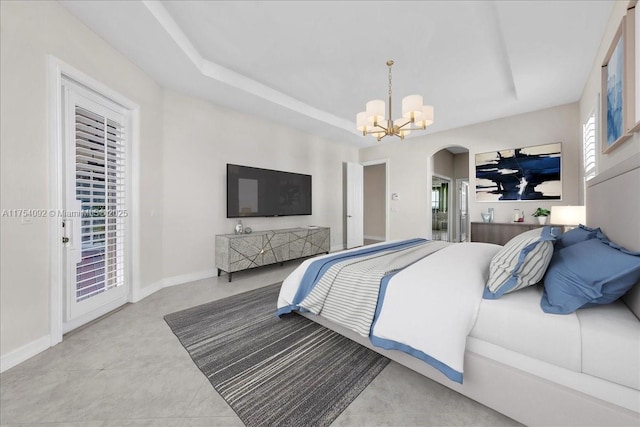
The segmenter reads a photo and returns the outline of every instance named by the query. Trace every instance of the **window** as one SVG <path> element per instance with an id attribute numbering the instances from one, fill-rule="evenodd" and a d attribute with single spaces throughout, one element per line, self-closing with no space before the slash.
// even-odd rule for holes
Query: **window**
<path id="1" fill-rule="evenodd" d="M 583 155 L 584 175 L 584 179 L 588 180 L 596 176 L 597 172 L 596 163 L 597 136 L 596 127 L 596 111 L 594 109 L 587 118 L 587 119 L 583 125 Z"/>
<path id="2" fill-rule="evenodd" d="M 439 189 L 432 189 L 432 210 L 437 210 L 439 209 L 440 199 L 440 194 L 438 190 Z"/>
<path id="3" fill-rule="evenodd" d="M 95 297 L 106 300 L 111 299 L 107 295 L 112 289 L 126 286 L 125 257 L 127 218 L 127 196 L 126 181 L 128 156 L 127 110 L 105 96 L 70 80 L 63 79 L 66 145 L 65 150 L 66 165 L 65 182 L 68 211 L 75 213 L 65 220 L 65 229 L 69 226 L 70 245 L 68 249 L 70 253 L 74 250 L 74 255 L 68 257 L 70 264 L 66 272 L 71 275 L 75 271 L 75 279 L 68 277 L 68 284 L 76 283 L 74 288 L 68 290 L 76 295 L 71 304 L 82 304 L 90 309 L 98 301 L 88 302 Z M 117 291 L 113 295 L 119 297 L 126 291 Z"/>
<path id="4" fill-rule="evenodd" d="M 76 162 L 76 199 L 82 201 L 82 226 L 81 230 L 83 263 L 78 264 L 78 293 L 83 295 L 80 299 L 89 297 L 95 292 L 101 292 L 114 286 L 121 286 L 124 281 L 123 267 L 124 263 L 124 217 L 118 214 L 125 211 L 125 191 L 124 187 L 125 159 L 125 148 L 124 131 L 121 119 L 117 121 L 102 116 L 79 106 L 75 106 Z M 87 263 L 93 265 L 92 274 L 87 274 Z M 90 288 L 86 295 L 82 293 L 84 287 Z M 84 282 L 91 284 L 83 287 Z"/>

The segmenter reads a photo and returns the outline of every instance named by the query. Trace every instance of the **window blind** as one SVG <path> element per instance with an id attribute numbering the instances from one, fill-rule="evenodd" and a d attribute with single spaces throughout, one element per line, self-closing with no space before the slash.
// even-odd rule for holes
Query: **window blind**
<path id="1" fill-rule="evenodd" d="M 584 179 L 588 180 L 594 177 L 597 173 L 596 166 L 596 152 L 597 148 L 596 135 L 596 116 L 595 112 L 592 112 L 583 125 L 583 153 L 584 175 Z"/>
<path id="2" fill-rule="evenodd" d="M 126 153 L 123 135 L 125 130 L 123 124 L 81 107 L 75 106 L 75 137 L 76 199 L 81 201 L 82 210 L 81 233 L 82 249 L 81 262 L 77 264 L 76 277 L 76 301 L 80 301 L 113 288 L 124 284 L 124 223 L 126 215 L 125 204 L 125 165 Z"/>

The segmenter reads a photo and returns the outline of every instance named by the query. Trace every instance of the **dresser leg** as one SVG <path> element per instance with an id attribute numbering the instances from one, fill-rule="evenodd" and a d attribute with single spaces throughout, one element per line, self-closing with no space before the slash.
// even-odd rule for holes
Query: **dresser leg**
<path id="1" fill-rule="evenodd" d="M 217 271 L 217 276 L 220 277 L 221 273 L 221 269 L 218 268 Z"/>
<path id="2" fill-rule="evenodd" d="M 232 280 L 232 273 L 228 273 L 228 282 L 230 283 Z"/>

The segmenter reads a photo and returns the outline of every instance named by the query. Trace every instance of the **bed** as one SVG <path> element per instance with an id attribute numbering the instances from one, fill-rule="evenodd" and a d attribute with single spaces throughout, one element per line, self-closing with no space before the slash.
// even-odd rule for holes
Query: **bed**
<path id="1" fill-rule="evenodd" d="M 533 230 L 504 246 L 479 243 L 454 244 L 413 239 L 397 242 L 388 242 L 306 260 L 283 282 L 278 303 L 279 315 L 295 311 L 467 396 L 527 425 L 640 425 L 640 287 L 637 264 L 640 248 L 640 191 L 624 192 L 619 188 L 637 189 L 640 178 L 640 155 L 636 155 L 588 183 L 587 225 L 559 237 L 550 227 Z M 584 289 L 570 290 L 550 284 L 571 282 L 572 269 L 607 284 L 598 295 L 589 295 Z M 337 283 L 338 271 L 347 276 L 335 295 L 325 283 Z M 594 276 L 612 274 L 601 271 L 613 267 L 617 280 L 610 282 Z M 366 284 L 378 280 L 378 291 L 370 291 Z M 502 274 L 510 268 L 517 268 L 521 274 Z M 417 329 L 407 328 L 407 324 L 422 325 Z M 461 263 L 463 259 L 465 268 L 450 268 Z M 425 278 L 430 278 L 429 286 L 424 286 Z M 586 259 L 587 265 L 574 266 Z M 612 210 L 610 206 L 629 206 Z"/>

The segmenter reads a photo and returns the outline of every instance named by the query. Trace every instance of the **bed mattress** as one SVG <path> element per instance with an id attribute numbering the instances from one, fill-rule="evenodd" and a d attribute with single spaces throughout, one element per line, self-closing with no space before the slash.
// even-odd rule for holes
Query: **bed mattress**
<path id="1" fill-rule="evenodd" d="M 640 386 L 640 322 L 621 300 L 608 305 L 578 310 L 576 313 L 581 326 L 582 348 L 582 372 L 625 386 L 638 390 Z"/>
<path id="2" fill-rule="evenodd" d="M 475 325 L 469 336 L 473 338 L 513 352 L 515 366 L 519 354 L 579 373 L 583 373 L 636 390 L 640 389 L 640 322 L 622 301 L 603 306 L 581 309 L 568 315 L 545 314 L 540 307 L 542 286 L 534 286 L 504 296 L 497 300 L 482 300 Z"/>
<path id="3" fill-rule="evenodd" d="M 527 356 L 581 373 L 581 337 L 579 320 L 575 314 L 567 315 L 550 315 L 543 312 L 539 305 L 542 293 L 542 288 L 538 286 L 533 286 L 511 293 L 507 294 L 496 300 L 482 299 L 475 325 L 471 332 L 470 336 Z"/>

